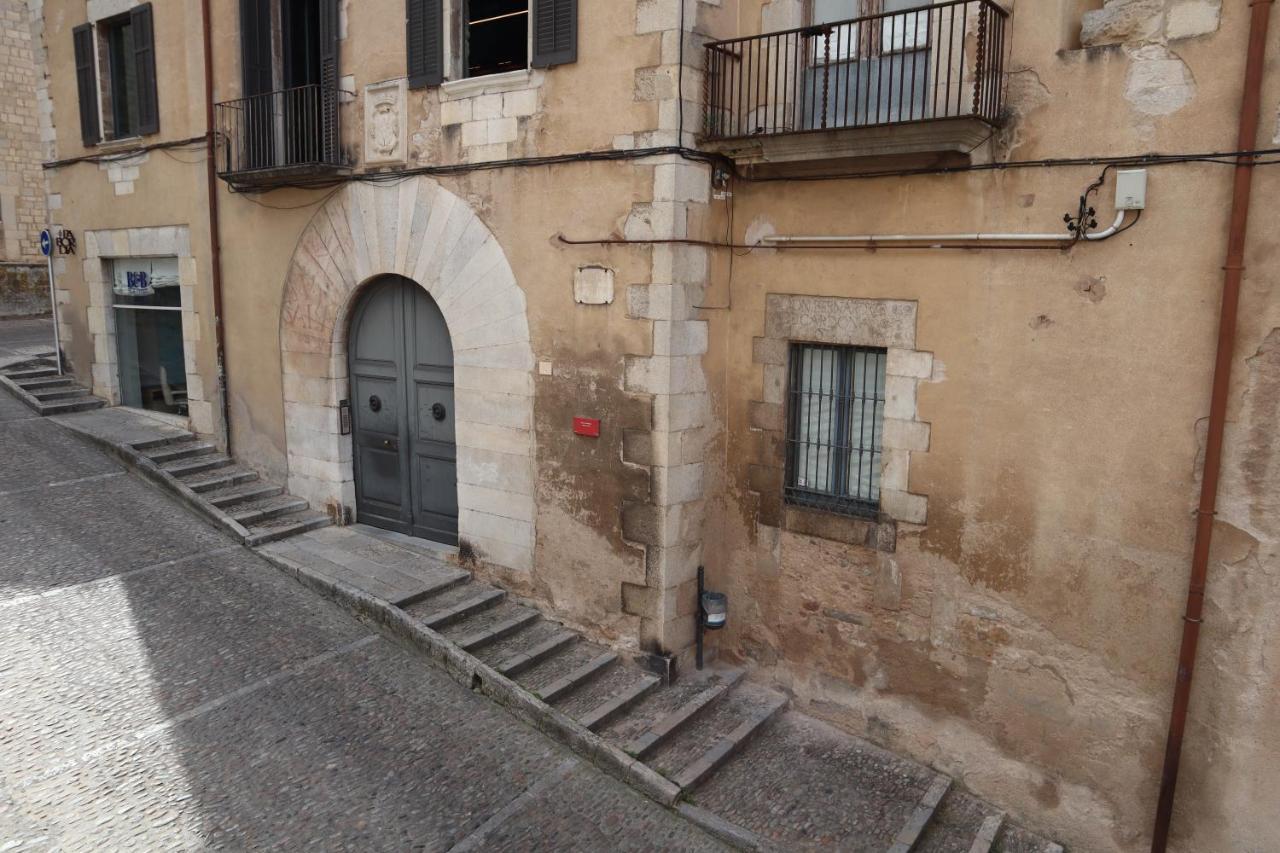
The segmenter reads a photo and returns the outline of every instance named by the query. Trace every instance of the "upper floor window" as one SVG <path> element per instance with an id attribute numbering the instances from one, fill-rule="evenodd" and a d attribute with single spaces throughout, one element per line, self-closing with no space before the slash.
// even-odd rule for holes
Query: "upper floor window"
<path id="1" fill-rule="evenodd" d="M 887 350 L 876 348 L 803 344 L 793 344 L 790 351 L 790 382 L 787 433 L 786 497 L 789 502 L 835 512 L 871 516 L 878 512 L 880 497 Z"/>
<path id="2" fill-rule="evenodd" d="M 82 138 L 86 145 L 155 133 L 159 130 L 152 7 L 150 3 L 137 6 L 126 14 L 75 27 L 73 33 Z"/>
<path id="3" fill-rule="evenodd" d="M 578 0 L 407 0 L 407 58 L 409 82 L 412 87 L 438 85 L 449 79 L 471 78 L 575 62 L 577 57 L 577 32 Z"/>
<path id="4" fill-rule="evenodd" d="M 465 72 L 467 77 L 475 77 L 527 68 L 529 55 L 528 0 L 465 0 Z"/>

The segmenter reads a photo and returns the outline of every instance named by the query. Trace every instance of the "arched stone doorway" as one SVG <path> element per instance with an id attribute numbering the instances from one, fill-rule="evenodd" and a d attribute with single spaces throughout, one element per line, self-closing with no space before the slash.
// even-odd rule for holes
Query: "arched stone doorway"
<path id="1" fill-rule="evenodd" d="M 387 276 L 372 281 L 360 294 L 351 315 L 348 354 L 351 429 L 357 515 L 364 523 L 449 545 L 458 543 L 458 520 L 453 348 L 447 324 L 431 296 L 417 284 L 399 276 Z"/>
<path id="2" fill-rule="evenodd" d="M 317 211 L 299 239 L 287 277 L 280 317 L 289 490 L 342 518 L 358 520 L 352 435 L 343 435 L 339 404 L 351 399 L 347 339 L 352 308 L 366 285 L 384 276 L 401 276 L 424 289 L 438 307 L 452 337 L 456 410 L 458 535 L 490 562 L 516 570 L 531 570 L 534 545 L 534 506 L 533 359 L 523 293 L 497 240 L 469 206 L 430 178 L 419 177 L 391 187 L 352 183 L 340 190 Z"/>

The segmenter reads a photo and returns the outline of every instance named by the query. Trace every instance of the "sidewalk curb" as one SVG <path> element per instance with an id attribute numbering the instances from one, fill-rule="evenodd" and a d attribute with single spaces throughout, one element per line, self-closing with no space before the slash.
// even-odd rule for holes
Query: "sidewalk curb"
<path id="1" fill-rule="evenodd" d="M 340 581 L 323 576 L 296 562 L 256 548 L 256 553 L 306 587 L 336 602 L 355 615 L 384 629 L 386 633 L 409 643 L 446 671 L 455 681 L 494 700 L 516 717 L 563 744 L 599 768 L 664 806 L 674 808 L 680 796 L 678 786 L 572 719 L 539 699 L 483 662 L 473 657 L 441 634 L 418 623 L 402 610 L 387 602 Z"/>
<path id="2" fill-rule="evenodd" d="M 48 419 L 59 427 L 87 440 L 96 447 L 104 450 L 123 462 L 131 469 L 152 483 L 161 487 L 177 498 L 188 507 L 233 535 L 243 544 L 247 543 L 250 532 L 229 516 L 206 501 L 182 482 L 171 476 L 150 459 L 130 446 L 114 442 L 62 419 L 58 415 Z"/>

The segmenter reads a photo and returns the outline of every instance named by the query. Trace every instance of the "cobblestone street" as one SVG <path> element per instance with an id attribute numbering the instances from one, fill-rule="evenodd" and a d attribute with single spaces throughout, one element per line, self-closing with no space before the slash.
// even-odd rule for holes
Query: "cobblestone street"
<path id="1" fill-rule="evenodd" d="M 0 851 L 137 849 L 582 850 L 721 850 L 712 838 L 596 769 L 296 583 L 97 451 L 0 393 L 0 818 Z"/>

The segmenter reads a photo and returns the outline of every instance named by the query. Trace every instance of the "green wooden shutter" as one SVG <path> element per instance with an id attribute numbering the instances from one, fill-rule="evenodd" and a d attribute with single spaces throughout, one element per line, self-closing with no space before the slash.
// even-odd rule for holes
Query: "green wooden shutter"
<path id="1" fill-rule="evenodd" d="M 158 133 L 159 126 L 157 85 L 152 8 L 150 2 L 136 7 L 131 12 L 131 21 L 133 30 L 135 71 L 138 88 L 138 133 L 142 135 Z"/>
<path id="2" fill-rule="evenodd" d="M 439 85 L 444 81 L 444 57 L 443 0 L 407 0 L 406 7 L 407 30 L 406 34 L 408 79 L 411 88 Z"/>
<path id="3" fill-rule="evenodd" d="M 73 38 L 78 91 L 80 123 L 83 143 L 87 146 L 97 144 L 101 139 L 101 133 L 98 109 L 98 91 L 93 43 L 94 35 L 92 25 L 87 23 L 73 28 Z"/>
<path id="4" fill-rule="evenodd" d="M 339 17 L 338 0 L 320 0 L 319 33 L 320 82 L 321 140 L 321 151 L 322 163 L 338 164 L 340 147 L 338 114 L 339 106 Z"/>
<path id="5" fill-rule="evenodd" d="M 532 66 L 540 68 L 576 62 L 577 56 L 578 0 L 531 0 L 533 8 L 533 49 Z"/>

